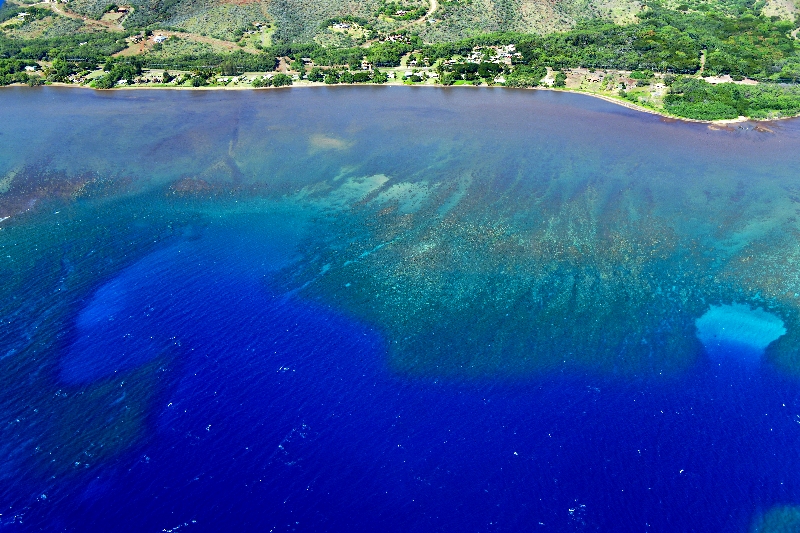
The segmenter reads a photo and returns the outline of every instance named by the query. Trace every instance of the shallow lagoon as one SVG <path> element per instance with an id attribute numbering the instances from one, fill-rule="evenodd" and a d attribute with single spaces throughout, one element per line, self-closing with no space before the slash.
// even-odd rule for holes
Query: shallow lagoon
<path id="1" fill-rule="evenodd" d="M 525 91 L 379 87 L 245 92 L 93 91 L 9 89 L 0 92 L 0 219 L 3 329 L 0 333 L 3 525 L 21 530 L 152 529 L 334 530 L 477 531 L 747 531 L 766 516 L 774 523 L 800 503 L 798 313 L 799 121 L 721 128 L 665 121 L 580 95 Z M 732 305 L 762 310 L 786 329 L 751 365 L 707 352 L 698 336 L 698 318 Z"/>

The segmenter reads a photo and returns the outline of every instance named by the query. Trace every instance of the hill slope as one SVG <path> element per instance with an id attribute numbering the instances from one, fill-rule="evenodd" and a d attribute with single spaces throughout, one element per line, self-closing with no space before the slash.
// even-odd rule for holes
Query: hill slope
<path id="1" fill-rule="evenodd" d="M 269 24 L 269 39 L 273 43 L 324 41 L 334 35 L 326 21 L 349 18 L 377 31 L 391 31 L 411 27 L 428 42 L 443 42 L 494 31 L 515 31 L 531 33 L 545 33 L 571 28 L 579 20 L 597 17 L 607 18 L 621 23 L 633 20 L 641 5 L 640 0 L 441 0 L 432 3 L 428 0 L 404 0 L 388 2 L 384 0 L 127 0 L 118 3 L 132 9 L 121 22 L 124 28 L 167 27 L 228 40 L 237 40 L 256 23 Z M 112 3 L 108 0 L 68 0 L 67 5 L 71 12 L 94 19 L 100 19 Z"/>
<path id="2" fill-rule="evenodd" d="M 252 34 L 250 46 L 309 42 L 336 47 L 358 46 L 374 34 L 410 30 L 429 43 L 452 41 L 490 32 L 505 31 L 540 34 L 567 30 L 586 20 L 600 18 L 622 24 L 633 22 L 644 7 L 644 0 L 120 0 L 119 4 L 126 12 L 113 20 L 122 29 L 157 28 L 174 30 L 236 42 Z M 686 11 L 713 11 L 734 16 L 747 9 L 794 22 L 798 9 L 794 0 L 664 0 L 665 7 Z M 95 20 L 107 20 L 111 0 L 64 0 L 63 10 Z M 33 4 L 36 0 L 10 0 L 11 4 Z M 353 25 L 350 29 L 337 27 L 336 22 Z"/>

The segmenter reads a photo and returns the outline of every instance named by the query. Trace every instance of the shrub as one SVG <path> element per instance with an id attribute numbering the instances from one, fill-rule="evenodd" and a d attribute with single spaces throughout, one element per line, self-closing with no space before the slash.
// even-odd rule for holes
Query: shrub
<path id="1" fill-rule="evenodd" d="M 307 77 L 308 80 L 314 82 L 320 82 L 324 80 L 324 73 L 321 69 L 317 67 L 313 67 L 308 74 Z"/>
<path id="2" fill-rule="evenodd" d="M 631 72 L 630 77 L 637 80 L 648 80 L 654 77 L 654 73 L 649 70 L 635 70 Z"/>
<path id="3" fill-rule="evenodd" d="M 386 73 L 382 72 L 377 69 L 375 69 L 372 76 L 372 82 L 378 84 L 382 84 L 388 82 L 388 76 Z"/>

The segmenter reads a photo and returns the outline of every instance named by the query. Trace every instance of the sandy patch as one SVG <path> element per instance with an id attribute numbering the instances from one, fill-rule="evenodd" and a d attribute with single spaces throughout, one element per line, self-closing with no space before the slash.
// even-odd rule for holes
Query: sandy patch
<path id="1" fill-rule="evenodd" d="M 728 83 L 732 83 L 744 85 L 756 85 L 759 83 L 755 80 L 745 78 L 744 80 L 734 81 L 730 75 L 723 75 L 721 76 L 709 76 L 704 78 L 704 80 L 711 84 Z"/>
<path id="2" fill-rule="evenodd" d="M 747 305 L 735 303 L 731 305 L 711 306 L 705 314 L 696 320 L 697 336 L 711 356 L 716 360 L 732 355 L 738 355 L 742 354 L 749 357 L 759 357 L 770 343 L 776 340 L 787 332 L 783 321 L 776 316 L 760 308 L 754 309 Z"/>
<path id="3" fill-rule="evenodd" d="M 355 143 L 337 137 L 321 134 L 312 134 L 309 139 L 310 152 L 313 153 L 320 151 L 339 150 L 345 150 L 351 147 Z"/>

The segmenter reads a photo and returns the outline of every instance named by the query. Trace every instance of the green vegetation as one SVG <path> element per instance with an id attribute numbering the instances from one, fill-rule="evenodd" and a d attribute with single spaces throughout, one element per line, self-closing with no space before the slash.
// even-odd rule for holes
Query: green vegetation
<path id="1" fill-rule="evenodd" d="M 225 3 L 227 4 L 217 5 L 190 16 L 175 16 L 168 24 L 177 27 L 184 31 L 202 35 L 206 35 L 220 39 L 234 41 L 241 39 L 245 32 L 254 29 L 253 23 L 266 21 L 260 5 L 253 3 L 241 5 Z M 131 26 L 126 20 L 126 26 Z"/>
<path id="2" fill-rule="evenodd" d="M 344 3 L 339 0 L 272 0 L 268 5 L 268 10 L 276 24 L 276 30 L 273 36 L 273 42 L 283 45 L 300 42 L 311 42 L 316 34 L 321 31 L 320 27 L 324 21 L 350 16 L 359 19 L 366 19 L 374 16 L 382 4 L 378 0 Z"/>
<path id="3" fill-rule="evenodd" d="M 375 0 L 345 8 L 334 0 L 311 3 L 301 0 L 275 0 L 266 11 L 256 3 L 201 6 L 179 0 L 153 7 L 134 1 L 124 20 L 125 32 L 87 26 L 45 8 L 6 4 L 0 11 L 0 83 L 89 82 L 85 76 L 99 65 L 105 65 L 102 75 L 92 75 L 92 85 L 103 89 L 138 81 L 145 69 L 166 69 L 193 73 L 181 83 L 199 86 L 216 83 L 213 75 L 238 76 L 245 72 L 270 72 L 283 60 L 296 77 L 319 83 L 385 83 L 389 77 L 377 69 L 405 66 L 416 70 L 401 77 L 408 83 L 421 83 L 437 76 L 439 85 L 498 83 L 520 88 L 540 86 L 550 70 L 554 87 L 600 91 L 680 117 L 713 120 L 739 117 L 768 118 L 800 114 L 800 48 L 793 34 L 796 23 L 764 15 L 762 0 L 692 0 L 674 8 L 653 0 L 625 23 L 600 16 L 574 23 L 563 31 L 540 34 L 516 31 L 481 33 L 449 42 L 435 42 L 429 30 L 454 13 L 477 8 L 472 0 L 443 0 L 429 21 L 422 22 L 430 3 L 422 0 Z M 223 39 L 239 40 L 236 51 L 211 39 L 173 36 L 163 42 L 151 43 L 154 29 L 172 27 Z M 118 11 L 116 5 L 93 0 L 74 0 L 69 9 L 99 18 L 106 11 Z M 500 0 L 490 0 L 504 19 L 493 26 L 502 30 L 525 28 L 514 22 L 518 9 Z M 131 56 L 113 57 L 132 41 L 141 47 Z M 602 70 L 596 76 L 570 75 L 575 69 Z M 262 76 L 253 83 L 257 86 L 274 85 L 276 79 Z M 44 76 L 32 75 L 24 68 L 37 65 Z M 719 83 L 755 79 L 759 84 Z M 708 76 L 731 76 L 725 79 L 702 80 Z"/>
<path id="4" fill-rule="evenodd" d="M 740 116 L 747 116 L 755 118 L 770 118 L 776 116 L 788 116 L 800 113 L 800 86 L 785 86 L 773 84 L 747 85 L 739 85 L 731 83 L 712 85 L 703 80 L 682 77 L 677 79 L 672 85 L 670 93 L 664 99 L 665 109 L 673 115 L 689 118 L 705 120 L 731 119 Z"/>
<path id="5" fill-rule="evenodd" d="M 23 6 L 17 6 L 6 4 L 0 11 L 0 23 L 2 23 L 15 18 L 18 19 L 17 24 L 22 25 L 31 21 L 32 20 L 40 20 L 52 15 L 51 11 L 47 9 Z"/>
<path id="6" fill-rule="evenodd" d="M 378 13 L 392 18 L 396 20 L 415 20 L 425 15 L 428 8 L 428 4 L 424 3 L 417 5 L 408 5 L 396 2 L 385 2 Z"/>
<path id="7" fill-rule="evenodd" d="M 10 59 L 0 59 L 0 85 L 8 85 L 14 83 L 26 83 L 35 84 L 39 77 L 29 76 L 24 68 L 27 66 L 34 66 L 36 63 L 32 61 L 27 61 Z"/>
<path id="8" fill-rule="evenodd" d="M 488 82 L 492 82 L 495 78 L 503 73 L 509 70 L 499 63 L 485 62 L 478 63 L 472 62 L 458 63 L 443 65 L 439 66 L 439 74 L 443 80 L 447 80 L 446 85 L 451 85 L 457 81 L 477 81 L 482 80 Z"/>
<path id="9" fill-rule="evenodd" d="M 125 81 L 129 84 L 133 84 L 135 77 L 141 74 L 141 65 L 129 63 L 115 62 L 106 66 L 107 73 L 93 83 L 93 87 L 100 89 L 109 89 L 114 87 L 119 81 Z"/>
<path id="10" fill-rule="evenodd" d="M 329 85 L 342 83 L 346 84 L 361 83 L 386 83 L 388 79 L 387 75 L 376 69 L 372 71 L 356 71 L 331 69 L 324 71 L 316 67 L 309 73 L 308 77 L 309 81 L 323 82 Z"/>
<path id="11" fill-rule="evenodd" d="M 522 65 L 520 65 L 513 70 L 512 74 L 507 77 L 505 85 L 509 87 L 524 88 L 535 87 L 540 85 L 542 79 L 546 76 L 547 72 L 546 68 L 540 65 L 533 67 Z"/>
<path id="12" fill-rule="evenodd" d="M 223 75 L 232 75 L 247 71 L 258 72 L 271 71 L 275 69 L 276 61 L 274 56 L 263 54 L 256 55 L 238 51 L 228 53 L 207 52 L 198 54 L 189 54 L 170 57 L 149 57 L 145 56 L 143 66 L 147 68 L 166 68 L 174 70 L 194 70 L 200 68 L 211 69 Z M 124 59 L 129 62 L 132 59 Z"/>
<path id="13" fill-rule="evenodd" d="M 287 86 L 292 85 L 293 82 L 291 77 L 285 74 L 277 73 L 279 74 L 274 75 L 272 79 L 272 85 L 275 87 Z"/>
<path id="14" fill-rule="evenodd" d="M 276 87 L 292 86 L 293 82 L 292 77 L 286 74 L 278 73 L 271 77 L 265 76 L 254 79 L 251 85 L 255 88 Z"/>

